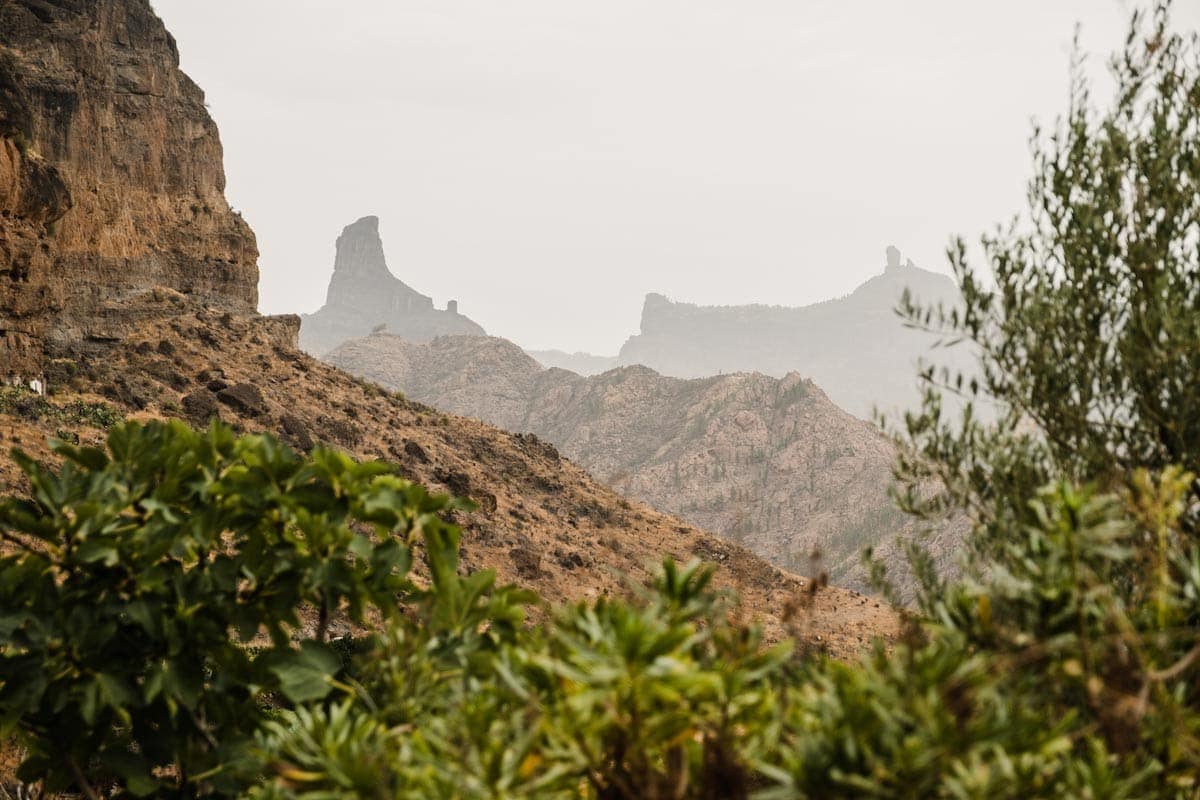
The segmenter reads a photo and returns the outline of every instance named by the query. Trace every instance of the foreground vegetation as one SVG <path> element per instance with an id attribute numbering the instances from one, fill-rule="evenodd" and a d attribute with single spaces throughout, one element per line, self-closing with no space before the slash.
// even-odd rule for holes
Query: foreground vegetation
<path id="1" fill-rule="evenodd" d="M 1163 12 L 1136 21 L 1126 50 L 1115 60 L 1118 100 L 1105 115 L 1092 111 L 1082 80 L 1064 126 L 1039 147 L 1030 229 L 986 241 L 995 286 L 978 279 L 955 249 L 965 305 L 940 311 L 909 306 L 909 320 L 975 343 L 983 377 L 964 381 L 930 372 L 925 406 L 905 420 L 902 505 L 915 514 L 966 511 L 977 524 L 960 578 L 945 582 L 912 547 L 924 591 L 907 638 L 851 664 L 834 663 L 789 642 L 767 647 L 757 629 L 733 621 L 728 599 L 710 591 L 708 567 L 666 563 L 656 584 L 633 596 L 549 609 L 488 573 L 459 574 L 455 499 L 431 496 L 379 464 L 361 464 L 325 448 L 300 457 L 268 436 L 236 437 L 220 424 L 200 433 L 175 423 L 115 426 L 105 452 L 59 443 L 60 468 L 42 467 L 18 455 L 33 492 L 0 502 L 0 533 L 14 553 L 0 561 L 0 736 L 13 735 L 28 752 L 21 777 L 87 795 L 295 798 L 652 798 L 994 797 L 1187 798 L 1200 796 L 1200 482 L 1200 67 L 1196 42 L 1171 35 Z M 966 395 L 969 412 L 951 422 L 941 412 L 948 392 Z M 976 404 L 988 404 L 996 421 L 981 423 Z"/>
<path id="2" fill-rule="evenodd" d="M 304 459 L 265 435 L 237 438 L 220 424 L 201 434 L 178 423 L 128 424 L 112 430 L 107 453 L 58 444 L 64 467 L 50 471 L 26 461 L 34 499 L 9 499 L 0 510 L 4 536 L 22 550 L 0 562 L 0 722 L 30 750 L 21 777 L 97 797 L 113 793 L 296 797 L 569 797 L 638 798 L 802 797 L 1190 796 L 1200 762 L 1193 688 L 1200 592 L 1200 553 L 1180 527 L 1191 477 L 1171 469 L 1156 479 L 1140 472 L 1126 494 L 1102 496 L 1064 484 L 1043 490 L 1030 506 L 1038 523 L 1014 532 L 987 579 L 949 587 L 914 640 L 850 666 L 798 655 L 789 643 L 765 648 L 757 630 L 732 623 L 725 600 L 708 589 L 709 568 L 666 563 L 658 582 L 636 601 L 608 599 L 554 610 L 544 624 L 523 625 L 532 596 L 514 587 L 496 587 L 491 573 L 458 574 L 459 530 L 442 519 L 458 503 L 429 495 L 378 464 L 360 464 L 323 448 Z M 330 636 L 331 623 L 342 614 L 380 630 L 360 638 Z M 418 554 L 426 567 L 417 578 L 408 569 Z"/>

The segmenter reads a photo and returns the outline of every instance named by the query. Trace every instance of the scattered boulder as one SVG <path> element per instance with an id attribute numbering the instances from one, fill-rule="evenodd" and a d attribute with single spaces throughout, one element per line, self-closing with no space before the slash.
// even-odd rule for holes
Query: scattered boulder
<path id="1" fill-rule="evenodd" d="M 530 547 L 519 546 L 509 550 L 509 556 L 515 569 L 520 577 L 531 580 L 538 578 L 541 574 L 541 556 Z"/>
<path id="2" fill-rule="evenodd" d="M 302 419 L 292 414 L 283 414 L 279 421 L 280 428 L 289 444 L 303 451 L 309 451 L 314 448 L 315 442 L 310 433 L 308 427 Z"/>
<path id="3" fill-rule="evenodd" d="M 429 463 L 429 458 L 423 447 L 418 443 L 412 440 L 407 440 L 404 445 L 404 452 L 414 460 L 422 464 Z"/>
<path id="4" fill-rule="evenodd" d="M 244 416 L 257 417 L 262 415 L 266 410 L 266 404 L 262 394 L 256 385 L 246 383 L 239 383 L 217 392 L 217 399 Z"/>
<path id="5" fill-rule="evenodd" d="M 197 423 L 207 423 L 215 416 L 219 417 L 219 407 L 215 395 L 204 388 L 185 395 L 182 399 L 181 405 L 188 418 Z"/>
<path id="6" fill-rule="evenodd" d="M 357 445 L 361 439 L 361 431 L 357 426 L 340 417 L 322 416 L 318 421 L 318 428 L 329 436 L 329 440 L 341 445 L 349 447 Z"/>
<path id="7" fill-rule="evenodd" d="M 439 469 L 434 472 L 435 479 L 444 485 L 455 495 L 459 497 L 468 497 L 471 489 L 470 479 L 466 474 L 456 471 Z"/>
<path id="8" fill-rule="evenodd" d="M 572 551 L 558 551 L 556 554 L 556 559 L 558 563 L 564 570 L 571 571 L 585 566 L 585 560 L 578 552 Z"/>

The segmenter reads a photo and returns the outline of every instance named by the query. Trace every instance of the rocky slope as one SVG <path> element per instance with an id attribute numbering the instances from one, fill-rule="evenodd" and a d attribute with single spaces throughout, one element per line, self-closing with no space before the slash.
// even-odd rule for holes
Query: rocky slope
<path id="1" fill-rule="evenodd" d="M 722 565 L 718 582 L 741 593 L 745 616 L 763 618 L 776 636 L 785 633 L 784 619 L 810 586 L 715 536 L 621 498 L 536 438 L 508 434 L 476 421 L 452 417 L 393 395 L 310 358 L 297 348 L 298 318 L 261 318 L 253 312 L 257 274 L 253 234 L 223 200 L 220 144 L 199 90 L 180 71 L 173 41 L 145 0 L 0 0 L 0 114 L 4 159 L 0 179 L 0 305 L 6 333 L 0 373 L 43 375 L 51 390 L 48 400 L 14 387 L 0 390 L 0 430 L 7 442 L 46 458 L 49 435 L 96 442 L 115 418 L 181 417 L 201 425 L 215 415 L 246 431 L 273 431 L 303 450 L 323 440 L 365 458 L 386 458 L 415 480 L 477 499 L 479 510 L 460 519 L 465 528 L 464 563 L 468 568 L 495 566 L 503 580 L 518 580 L 556 601 L 623 590 L 623 574 L 639 580 L 664 556 L 707 558 Z M 818 594 L 803 632 L 835 653 L 846 655 L 872 634 L 894 632 L 894 617 L 864 597 L 833 589 Z M 27 490 L 10 459 L 0 459 L 0 491 Z"/>
<path id="2" fill-rule="evenodd" d="M 302 450 L 321 440 L 364 458 L 382 459 L 397 464 L 403 474 L 428 486 L 475 499 L 479 510 L 458 517 L 464 527 L 463 562 L 466 569 L 496 568 L 501 578 L 534 588 L 547 600 L 558 602 L 626 591 L 628 583 L 646 581 L 665 555 L 684 561 L 698 557 L 719 564 L 718 583 L 740 595 L 746 619 L 763 619 L 775 638 L 793 632 L 840 656 L 847 656 L 876 635 L 895 632 L 894 616 L 877 601 L 844 589 L 826 587 L 809 607 L 802 607 L 810 582 L 772 566 L 741 547 L 623 497 L 598 482 L 539 437 L 506 433 L 479 421 L 446 414 L 354 378 L 295 349 L 296 319 L 240 316 L 197 306 L 177 294 L 160 298 L 170 313 L 141 323 L 118 342 L 92 342 L 71 361 L 56 361 L 51 372 L 55 394 L 43 402 L 28 394 L 1 394 L 0 429 L 7 441 L 47 458 L 46 438 L 59 435 L 99 443 L 103 434 L 98 426 L 117 416 L 139 419 L 177 417 L 201 426 L 215 415 L 245 431 L 270 431 Z M 20 491 L 24 487 L 11 460 L 0 458 L 0 492 Z M 805 612 L 786 625 L 783 618 L 799 606 Z"/>
<path id="3" fill-rule="evenodd" d="M 346 227 L 337 241 L 334 271 L 328 291 L 326 304 L 314 314 L 302 316 L 300 346 L 309 353 L 321 355 L 347 340 L 364 335 L 380 326 L 413 341 L 426 341 L 440 335 L 483 335 L 482 327 L 457 312 L 457 301 L 450 301 L 446 310 L 436 309 L 431 298 L 419 293 L 395 277 L 387 267 L 377 217 L 365 217 Z"/>
<path id="4" fill-rule="evenodd" d="M 37 373 L 46 347 L 62 347 L 83 339 L 115 338 L 125 334 L 140 315 L 154 311 L 154 289 L 164 287 L 232 311 L 250 312 L 257 303 L 257 250 L 254 234 L 225 201 L 221 143 L 199 88 L 180 71 L 176 44 L 146 2 L 0 0 L 0 249 L 0 373 Z"/>
<path id="5" fill-rule="evenodd" d="M 664 377 L 643 366 L 625 367 L 587 378 L 559 369 L 545 369 L 507 340 L 482 337 L 443 337 L 422 345 L 382 333 L 343 344 L 326 356 L 330 363 L 446 411 L 476 417 L 512 431 L 530 431 L 552 443 L 599 478 L 626 494 L 749 548 L 788 570 L 806 570 L 815 552 L 836 581 L 862 589 L 865 578 L 858 561 L 862 549 L 914 531 L 910 520 L 895 509 L 887 494 L 894 453 L 891 443 L 873 426 L 838 409 L 815 384 L 793 373 L 779 379 L 754 372 L 688 380 Z"/>
<path id="6" fill-rule="evenodd" d="M 628 339 L 618 356 L 621 364 L 644 364 L 666 375 L 688 378 L 751 370 L 781 378 L 794 370 L 812 378 L 838 406 L 861 418 L 869 418 L 876 406 L 889 413 L 914 407 L 918 400 L 915 377 L 917 359 L 924 357 L 941 365 L 961 369 L 970 365 L 968 352 L 957 348 L 929 351 L 936 340 L 928 334 L 905 328 L 894 312 L 906 288 L 923 303 L 956 303 L 959 291 L 949 277 L 917 268 L 910 261 L 902 265 L 899 250 L 888 248 L 886 270 L 844 298 L 799 308 L 755 305 L 751 306 L 706 307 L 674 302 L 658 293 L 646 297 L 639 334 Z"/>

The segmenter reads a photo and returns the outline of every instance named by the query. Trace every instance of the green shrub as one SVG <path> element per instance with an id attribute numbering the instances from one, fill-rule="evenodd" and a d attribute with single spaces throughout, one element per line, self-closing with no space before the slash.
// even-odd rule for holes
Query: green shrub
<path id="1" fill-rule="evenodd" d="M 524 623 L 531 593 L 495 584 L 492 572 L 459 575 L 460 532 L 437 515 L 456 506 L 370 465 L 321 449 L 302 459 L 270 438 L 157 424 L 117 426 L 104 453 L 58 443 L 63 468 L 52 472 L 18 456 L 33 485 L 33 497 L 0 503 L 0 536 L 22 549 L 0 563 L 0 735 L 15 733 L 31 753 L 20 774 L 55 791 L 299 798 L 458 797 L 618 798 L 1033 797 L 1188 797 L 1200 768 L 1200 709 L 1194 689 L 1200 651 L 1200 550 L 1181 526 L 1192 476 L 1179 470 L 1136 476 L 1122 497 L 1055 485 L 1031 500 L 1032 525 L 1013 530 L 987 575 L 952 584 L 907 641 L 850 665 L 800 655 L 788 642 L 768 648 L 756 628 L 732 620 L 727 599 L 710 589 L 711 567 L 665 565 L 656 583 L 631 600 L 605 598 L 553 610 L 541 626 Z M 360 622 L 376 608 L 379 633 L 330 643 L 326 624 L 338 609 Z M 406 575 L 418 538 L 429 578 L 415 585 Z"/>
<path id="2" fill-rule="evenodd" d="M 437 513 L 452 505 L 390 474 L 381 464 L 358 464 L 335 452 L 319 449 L 303 460 L 268 436 L 235 438 L 228 428 L 216 425 L 205 434 L 173 423 L 117 426 L 109 433 L 108 452 L 58 443 L 54 450 L 65 462 L 60 470 L 46 469 L 15 453 L 33 488 L 30 499 L 8 498 L 0 505 L 0 536 L 21 549 L 0 561 L 0 736 L 17 732 L 30 751 L 21 775 L 46 778 L 48 788 L 100 791 L 116 783 L 141 796 L 176 785 L 188 791 L 233 791 L 234 769 L 263 718 L 268 700 L 305 701 L 325 697 L 339 662 L 325 645 L 329 618 L 340 610 L 361 622 L 367 606 L 390 612 L 410 585 L 406 578 L 414 535 L 438 535 Z M 253 654 L 246 646 L 258 637 L 266 643 Z"/>
<path id="3" fill-rule="evenodd" d="M 989 270 L 972 269 L 962 240 L 953 244 L 949 257 L 962 290 L 961 306 L 931 309 L 907 298 L 901 309 L 909 325 L 934 330 L 945 342 L 968 343 L 979 356 L 979 369 L 973 377 L 926 370 L 924 406 L 905 420 L 902 500 L 911 511 L 935 515 L 948 508 L 969 510 L 981 526 L 971 543 L 984 557 L 1012 525 L 1029 523 L 1024 502 L 1042 486 L 1062 478 L 1117 491 L 1139 467 L 1159 472 L 1174 464 L 1200 470 L 1200 254 L 1196 235 L 1200 220 L 1200 40 L 1172 33 L 1167 5 L 1160 5 L 1152 18 L 1136 15 L 1124 50 L 1111 58 L 1115 97 L 1107 109 L 1096 109 L 1081 65 L 1074 70 L 1071 109 L 1051 136 L 1035 138 L 1035 174 L 1029 185 L 1029 217 L 982 240 Z M 967 399 L 967 412 L 961 421 L 944 412 L 954 395 Z M 1200 532 L 1200 505 L 1196 503 L 1188 525 Z M 1199 481 L 1191 497 L 1200 502 Z"/>

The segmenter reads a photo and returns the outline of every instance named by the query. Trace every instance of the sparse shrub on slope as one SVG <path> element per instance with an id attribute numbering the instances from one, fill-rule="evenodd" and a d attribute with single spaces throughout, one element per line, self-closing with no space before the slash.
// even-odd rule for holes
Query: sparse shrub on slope
<path id="1" fill-rule="evenodd" d="M 33 421 L 44 420 L 66 425 L 84 425 L 104 429 L 110 428 L 123 420 L 123 415 L 107 403 L 95 403 L 76 400 L 63 404 L 48 399 L 23 386 L 0 386 L 0 413 L 8 413 Z"/>

